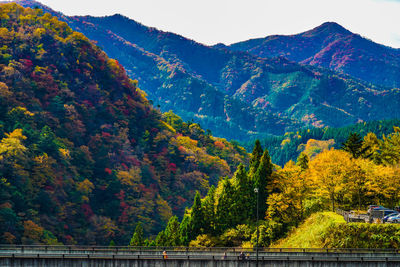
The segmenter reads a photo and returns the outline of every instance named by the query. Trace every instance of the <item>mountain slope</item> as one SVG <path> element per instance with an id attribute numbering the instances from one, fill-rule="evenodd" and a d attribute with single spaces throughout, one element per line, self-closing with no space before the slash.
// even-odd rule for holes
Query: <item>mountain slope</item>
<path id="1" fill-rule="evenodd" d="M 271 57 L 282 56 L 294 61 L 302 63 L 326 68 L 348 74 L 363 80 L 379 85 L 390 87 L 400 87 L 400 49 L 396 49 L 375 43 L 349 31 L 338 24 L 333 22 L 327 22 L 314 29 L 299 34 L 286 36 L 280 35 L 269 36 L 264 38 L 255 39 L 241 42 L 230 45 L 229 49 L 248 52 L 260 57 Z"/>
<path id="2" fill-rule="evenodd" d="M 67 24 L 38 9 L 25 9 L 15 4 L 0 4 L 1 25 L 0 32 L 0 243 L 73 243 L 107 245 L 112 240 L 121 245 L 126 245 L 136 224 L 140 221 L 144 223 L 145 231 L 151 234 L 159 231 L 172 214 L 182 215 L 196 190 L 203 193 L 222 176 L 231 176 L 237 163 L 247 163 L 248 157 L 244 149 L 223 139 L 213 137 L 194 123 L 185 123 L 177 116 L 171 112 L 163 114 L 151 106 L 144 93 L 137 86 L 137 81 L 129 79 L 124 69 L 117 61 L 110 58 L 81 33 L 72 31 Z"/>
<path id="3" fill-rule="evenodd" d="M 171 109 L 185 120 L 193 119 L 204 127 L 212 130 L 216 135 L 241 140 L 247 140 L 251 137 L 261 137 L 267 134 L 282 134 L 286 131 L 291 131 L 303 126 L 332 126 L 336 127 L 363 121 L 391 118 L 399 116 L 398 105 L 400 96 L 398 88 L 391 90 L 368 84 L 350 77 L 320 68 L 300 65 L 282 58 L 260 58 L 248 53 L 204 46 L 181 36 L 147 27 L 120 15 L 97 18 L 88 16 L 82 17 L 67 17 L 53 11 L 52 12 L 68 23 L 74 29 L 81 31 L 105 50 L 107 54 L 119 60 L 131 77 L 137 77 L 150 98 L 165 111 Z M 38 5 L 42 7 L 38 2 L 22 0 L 17 3 L 33 7 Z"/>

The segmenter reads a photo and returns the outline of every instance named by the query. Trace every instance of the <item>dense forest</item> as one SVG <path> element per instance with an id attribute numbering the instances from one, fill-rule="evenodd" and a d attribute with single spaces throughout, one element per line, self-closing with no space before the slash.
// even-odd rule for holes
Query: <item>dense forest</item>
<path id="1" fill-rule="evenodd" d="M 244 149 L 221 138 L 216 138 L 193 122 L 184 122 L 172 112 L 163 113 L 151 106 L 143 91 L 138 88 L 137 81 L 129 79 L 122 65 L 109 57 L 82 34 L 71 30 L 67 24 L 38 9 L 23 8 L 15 4 L 0 4 L 0 228 L 0 243 L 89 244 L 108 245 L 112 240 L 117 244 L 127 244 L 137 222 L 143 222 L 146 234 L 156 233 L 162 229 L 172 214 L 182 216 L 185 208 L 192 203 L 193 196 L 196 190 L 204 194 L 222 176 L 230 177 L 240 163 L 248 163 L 248 154 Z"/>
<path id="2" fill-rule="evenodd" d="M 394 127 L 392 133 L 379 138 L 373 133 L 369 133 L 362 139 L 358 133 L 351 133 L 340 149 L 327 148 L 310 158 L 303 152 L 296 161 L 288 161 L 283 168 L 272 164 L 267 150 L 263 151 L 260 142 L 256 141 L 252 154 L 249 168 L 240 165 L 232 178 L 221 178 L 216 188 L 212 187 L 202 200 L 197 192 L 192 208 L 186 210 L 184 217 L 180 223 L 175 216 L 171 218 L 166 228 L 158 234 L 155 240 L 139 239 L 143 242 L 139 244 L 137 230 L 132 238 L 131 245 L 146 245 L 169 246 L 184 245 L 209 247 L 216 246 L 233 246 L 254 247 L 257 239 L 257 226 L 259 226 L 259 245 L 265 247 L 285 236 L 290 229 L 297 226 L 309 216 L 317 212 L 327 210 L 335 211 L 336 208 L 361 210 L 372 204 L 379 204 L 392 208 L 400 204 L 400 127 Z M 379 228 L 374 226 L 348 226 L 343 230 L 339 229 L 329 230 L 342 235 L 341 239 L 330 239 L 332 247 L 344 247 L 339 244 L 358 244 L 357 247 L 363 247 L 367 244 L 357 239 L 349 240 L 344 237 L 347 231 L 365 229 L 373 234 L 379 233 Z M 386 247 L 398 247 L 399 241 L 389 242 L 390 236 L 376 236 L 376 242 L 367 247 L 378 246 L 384 241 Z M 261 221 L 256 220 L 257 207 L 260 214 Z M 258 195 L 253 189 L 259 188 Z M 258 196 L 260 206 L 256 205 Z M 385 227 L 385 231 L 394 227 Z"/>
<path id="3" fill-rule="evenodd" d="M 67 16 L 33 0 L 15 0 L 22 5 L 42 8 L 67 23 L 71 28 L 84 34 L 99 45 L 110 56 L 118 60 L 124 67 L 130 77 L 138 80 L 150 99 L 164 111 L 171 110 L 185 120 L 193 120 L 201 124 L 205 129 L 209 129 L 217 136 L 243 141 L 248 141 L 255 138 L 262 139 L 268 134 L 282 135 L 286 132 L 294 132 L 303 127 L 341 127 L 359 122 L 395 118 L 400 117 L 398 106 L 400 95 L 400 88 L 371 84 L 348 75 L 346 71 L 338 72 L 325 68 L 294 62 L 289 56 L 269 57 L 260 57 L 248 51 L 235 51 L 229 47 L 210 47 L 173 33 L 146 26 L 130 18 L 117 14 L 103 17 L 83 16 Z M 371 76 L 373 70 L 383 71 L 382 78 L 390 81 L 398 78 L 398 72 L 391 70 L 399 65 L 390 56 L 382 57 L 378 50 L 366 50 L 362 55 L 363 65 L 356 68 Z M 311 36 L 317 47 L 321 43 L 332 41 L 329 37 L 343 36 L 340 27 L 331 27 L 327 24 L 321 26 L 319 30 L 309 32 L 303 37 Z M 362 59 L 357 56 L 368 41 L 359 37 L 362 41 L 348 45 L 345 55 L 335 52 L 335 58 L 341 63 L 349 63 L 346 58 Z M 301 38 L 292 44 L 293 50 L 301 54 L 314 47 L 303 43 Z M 292 43 L 284 43 L 281 48 L 278 41 L 277 49 L 286 54 L 286 50 Z M 373 43 L 367 47 L 380 46 Z M 383 54 L 389 54 L 389 51 L 383 50 Z M 357 51 L 351 56 L 350 51 Z M 363 47 L 358 48 L 359 42 Z"/>
<path id="4" fill-rule="evenodd" d="M 358 133 L 362 138 L 369 133 L 374 133 L 378 138 L 382 138 L 383 135 L 387 135 L 393 132 L 393 127 L 400 125 L 400 119 L 393 119 L 391 120 L 384 120 L 358 123 L 339 128 L 328 127 L 320 128 L 314 127 L 301 129 L 295 132 L 288 132 L 280 136 L 271 135 L 260 140 L 262 146 L 270 151 L 271 158 L 274 163 L 283 166 L 290 160 L 295 161 L 300 154 L 300 153 L 304 152 L 310 157 L 320 152 L 325 148 L 333 147 L 337 149 L 341 147 L 351 133 Z M 240 143 L 250 152 L 252 148 L 255 140 L 251 141 Z"/>
<path id="5" fill-rule="evenodd" d="M 391 120 L 360 123 L 342 128 L 307 128 L 245 144 L 251 155 L 237 142 L 215 137 L 192 120 L 186 121 L 171 111 L 163 113 L 148 100 L 145 92 L 138 87 L 138 81 L 130 79 L 120 63 L 110 58 L 96 44 L 81 33 L 74 31 L 65 23 L 39 9 L 24 8 L 16 4 L 0 4 L 0 243 L 45 244 L 77 244 L 149 246 L 235 246 L 252 247 L 259 241 L 260 246 L 268 246 L 316 212 L 336 209 L 362 209 L 371 203 L 393 207 L 400 204 L 400 121 Z M 269 66 L 261 59 L 243 69 L 244 59 L 255 59 L 248 54 L 241 59 L 233 58 L 224 70 L 230 87 L 243 77 L 231 71 L 235 68 L 242 69 L 250 77 L 240 93 L 269 112 L 284 101 L 294 91 L 306 87 L 310 90 L 297 110 L 304 108 L 309 101 L 319 101 L 328 95 L 333 102 L 342 89 L 347 92 L 346 98 L 362 102 L 362 108 L 355 111 L 358 115 L 368 111 L 368 118 L 375 118 L 368 99 L 386 99 L 397 95 L 397 91 L 382 91 L 345 76 L 328 73 L 317 73 L 319 69 L 305 67 L 277 58 L 269 61 Z M 192 66 L 200 75 L 189 76 L 180 60 L 174 66 L 154 54 L 162 74 L 172 79 L 163 84 L 163 94 L 179 94 L 183 105 L 188 105 L 183 100 L 201 98 L 204 86 L 213 98 L 203 99 L 204 108 L 218 102 L 238 116 L 237 123 L 249 120 L 244 114 L 253 114 L 254 109 L 233 98 L 227 100 L 207 83 L 199 83 L 192 77 L 211 76 L 203 62 Z M 273 77 L 271 99 L 257 98 L 250 92 L 267 76 Z M 336 114 L 332 119 L 339 120 L 346 113 L 347 123 L 357 118 L 326 103 L 315 109 L 322 116 Z M 288 115 L 275 116 L 255 119 L 263 127 L 292 122 Z M 307 119 L 307 123 L 321 126 L 319 118 L 294 112 L 288 107 L 291 116 Z M 392 108 L 383 101 L 378 108 L 389 114 Z M 217 49 L 219 56 L 240 55 Z M 304 82 L 303 77 L 314 80 L 311 89 Z M 107 17 L 111 22 L 125 20 L 119 16 Z M 336 233 L 344 235 L 353 228 L 349 227 Z M 158 51 L 171 61 L 168 51 Z M 187 88 L 200 89 L 192 96 Z M 269 75 L 257 76 L 262 69 Z M 172 87 L 182 84 L 180 92 Z M 201 46 L 207 55 L 211 49 Z M 361 92 L 365 98 L 354 98 Z M 221 114 L 224 121 L 232 118 Z M 233 134 L 234 127 L 226 127 Z M 157 32 L 161 36 L 172 36 Z"/>

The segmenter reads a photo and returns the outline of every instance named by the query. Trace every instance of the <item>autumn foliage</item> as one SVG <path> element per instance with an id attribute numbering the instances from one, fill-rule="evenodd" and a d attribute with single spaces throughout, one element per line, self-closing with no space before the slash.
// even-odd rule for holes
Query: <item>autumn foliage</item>
<path id="1" fill-rule="evenodd" d="M 144 230 L 148 234 L 155 233 L 164 227 L 172 213 L 182 215 L 186 206 L 190 206 L 195 189 L 205 194 L 211 184 L 216 182 L 220 176 L 231 176 L 238 164 L 247 162 L 247 152 L 236 144 L 214 137 L 202 130 L 200 126 L 191 122 L 186 123 L 173 113 L 162 114 L 151 106 L 143 91 L 137 87 L 138 82 L 130 79 L 119 62 L 109 58 L 104 52 L 81 33 L 72 31 L 67 24 L 38 9 L 23 8 L 15 4 L 0 4 L 0 228 L 0 243 L 92 244 L 107 245 L 113 240 L 117 244 L 127 244 L 137 223 L 142 221 Z"/>

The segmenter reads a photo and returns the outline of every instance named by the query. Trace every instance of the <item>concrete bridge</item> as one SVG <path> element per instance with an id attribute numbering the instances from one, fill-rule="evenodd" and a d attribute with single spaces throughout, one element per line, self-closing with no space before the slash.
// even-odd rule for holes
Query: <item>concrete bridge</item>
<path id="1" fill-rule="evenodd" d="M 67 246 L 0 246 L 0 267 L 40 267 L 44 266 L 87 267 L 133 267 L 158 266 L 201 267 L 278 266 L 333 266 L 372 266 L 376 267 L 391 266 L 400 266 L 400 251 L 396 250 L 334 249 L 260 249 L 258 258 L 253 250 L 246 251 L 239 248 L 213 248 L 209 249 L 187 248 L 143 248 L 121 247 L 89 247 Z M 162 253 L 163 249 L 167 251 L 168 258 L 164 259 Z M 239 255 L 242 250 L 247 257 L 243 260 Z"/>

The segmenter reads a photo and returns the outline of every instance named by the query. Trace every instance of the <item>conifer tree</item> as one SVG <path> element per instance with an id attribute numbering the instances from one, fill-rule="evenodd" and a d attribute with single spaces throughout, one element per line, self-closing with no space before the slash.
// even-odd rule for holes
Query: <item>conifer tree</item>
<path id="1" fill-rule="evenodd" d="M 243 164 L 240 164 L 237 169 L 234 175 L 234 180 L 233 178 L 235 189 L 235 208 L 234 212 L 237 219 L 237 223 L 242 223 L 253 217 L 252 216 L 253 209 L 252 204 L 254 199 L 253 188 L 253 184 L 250 180 Z"/>
<path id="2" fill-rule="evenodd" d="M 190 225 L 191 240 L 195 239 L 198 235 L 202 234 L 204 229 L 204 215 L 201 203 L 200 193 L 197 191 L 195 196 L 193 205 L 191 210 Z"/>
<path id="3" fill-rule="evenodd" d="M 188 246 L 189 242 L 191 241 L 190 224 L 190 217 L 186 214 L 185 214 L 180 225 L 179 233 L 180 237 L 180 244 L 184 246 Z"/>
<path id="4" fill-rule="evenodd" d="M 259 192 L 258 194 L 259 198 L 259 214 L 264 215 L 266 211 L 267 207 L 266 208 L 267 190 L 266 186 L 267 188 L 268 183 L 270 183 L 272 179 L 271 178 L 273 167 L 269 154 L 268 150 L 266 148 L 262 156 L 257 170 L 254 175 L 254 188 L 258 188 Z"/>
<path id="5" fill-rule="evenodd" d="M 349 152 L 353 157 L 353 158 L 357 158 L 361 156 L 366 157 L 365 152 L 370 148 L 368 147 L 364 147 L 363 144 L 364 143 L 362 138 L 361 137 L 358 133 L 351 133 L 346 141 L 343 143 L 342 148 L 345 151 Z"/>
<path id="6" fill-rule="evenodd" d="M 236 204 L 234 198 L 235 192 L 233 187 L 231 183 L 227 177 L 223 181 L 223 186 L 222 191 L 218 199 L 218 202 L 216 208 L 216 217 L 217 219 L 216 232 L 220 233 L 227 229 L 235 224 L 236 220 L 233 215 L 233 210 L 236 208 L 235 205 Z"/>
<path id="7" fill-rule="evenodd" d="M 142 246 L 144 245 L 143 228 L 141 222 L 139 222 L 136 227 L 135 230 L 135 231 L 130 241 L 130 246 Z"/>
<path id="8" fill-rule="evenodd" d="M 156 246 L 165 246 L 166 242 L 167 242 L 166 238 L 165 231 L 160 231 L 157 235 L 155 241 Z"/>
<path id="9" fill-rule="evenodd" d="M 215 189 L 214 185 L 212 185 L 207 194 L 202 204 L 204 213 L 204 232 L 206 233 L 213 234 L 215 231 Z"/>
<path id="10" fill-rule="evenodd" d="M 304 170 L 308 169 L 309 158 L 306 154 L 302 152 L 299 156 L 297 160 L 297 164 L 296 165 L 300 167 L 302 171 L 306 171 Z"/>
<path id="11" fill-rule="evenodd" d="M 263 153 L 263 149 L 262 149 L 260 141 L 257 139 L 254 146 L 250 161 L 250 175 L 252 176 L 256 171 L 260 162 L 261 157 Z"/>
<path id="12" fill-rule="evenodd" d="M 168 223 L 164 232 L 165 241 L 164 245 L 167 246 L 177 246 L 181 245 L 180 230 L 180 224 L 178 220 L 177 216 L 172 216 L 168 222 Z"/>

